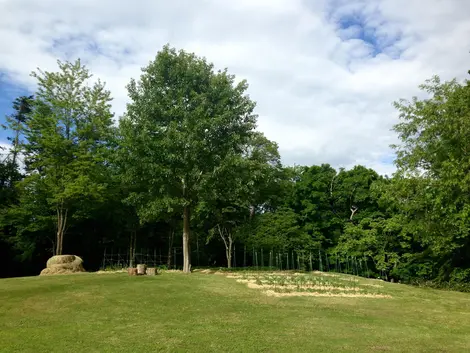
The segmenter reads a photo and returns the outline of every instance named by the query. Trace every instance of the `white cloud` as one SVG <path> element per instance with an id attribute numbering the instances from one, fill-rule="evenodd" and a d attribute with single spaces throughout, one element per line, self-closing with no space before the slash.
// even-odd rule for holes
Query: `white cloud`
<path id="1" fill-rule="evenodd" d="M 4 14 L 0 27 L 0 72 L 5 72 L 10 83 L 33 89 L 34 83 L 28 74 L 37 67 L 55 71 L 55 60 L 82 57 L 96 76 L 106 81 L 114 96 L 114 108 L 118 116 L 124 111 L 127 98 L 125 86 L 131 78 L 140 76 L 140 68 L 153 59 L 157 51 L 166 43 L 204 55 L 219 68 L 228 67 L 230 72 L 249 81 L 251 97 L 258 102 L 259 128 L 279 144 L 284 162 L 288 164 L 330 163 L 337 167 L 362 163 L 383 173 L 391 173 L 389 144 L 395 142 L 395 134 L 389 130 L 398 118 L 390 103 L 402 97 L 408 98 L 418 92 L 416 86 L 435 73 L 445 78 L 464 77 L 468 67 L 470 24 L 470 3 L 458 0 L 428 1 L 424 6 L 422 0 L 324 0 L 315 2 L 298 0 L 248 0 L 238 1 L 206 0 L 143 1 L 81 0 L 62 1 L 4 0 L 0 2 L 0 13 Z M 366 42 L 360 38 L 361 33 L 367 35 Z M 352 23 L 351 19 L 360 19 L 361 23 Z"/>
<path id="2" fill-rule="evenodd" d="M 0 141 L 0 162 L 7 158 L 10 153 L 11 145 L 7 143 L 1 143 Z"/>

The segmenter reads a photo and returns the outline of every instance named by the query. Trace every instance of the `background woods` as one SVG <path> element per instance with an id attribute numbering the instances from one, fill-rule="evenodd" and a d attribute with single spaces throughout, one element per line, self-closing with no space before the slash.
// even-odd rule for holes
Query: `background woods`
<path id="1" fill-rule="evenodd" d="M 113 124 L 110 93 L 102 82 L 95 80 L 82 62 L 58 62 L 57 72 L 33 72 L 38 87 L 34 95 L 15 99 L 5 127 L 10 133 L 11 148 L 0 152 L 0 276 L 36 275 L 52 254 L 73 253 L 82 256 L 90 270 L 115 263 L 126 267 L 130 261 L 149 261 L 189 272 L 192 266 L 245 266 L 335 270 L 410 282 L 425 281 L 451 284 L 463 289 L 470 278 L 470 81 L 441 82 L 437 76 L 421 85 L 426 98 L 397 101 L 395 105 L 399 119 L 394 129 L 400 141 L 395 147 L 397 172 L 391 177 L 385 177 L 364 166 L 338 170 L 327 164 L 291 167 L 282 165 L 277 146 L 256 129 L 255 104 L 247 94 L 248 82 L 238 80 L 226 71 L 218 71 L 203 58 L 165 46 L 142 72 L 141 77 L 128 84 L 129 102 L 126 113 Z"/>

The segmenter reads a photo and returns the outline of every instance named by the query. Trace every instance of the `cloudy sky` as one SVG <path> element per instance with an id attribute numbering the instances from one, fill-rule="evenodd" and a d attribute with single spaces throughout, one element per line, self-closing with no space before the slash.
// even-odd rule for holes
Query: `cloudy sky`
<path id="1" fill-rule="evenodd" d="M 390 130 L 398 117 L 390 103 L 400 98 L 409 98 L 418 93 L 417 86 L 432 75 L 438 74 L 445 79 L 456 77 L 463 79 L 470 68 L 470 1 L 460 0 L 224 0 L 98 0 L 0 0 L 0 122 L 10 112 L 11 101 L 19 95 L 34 91 L 34 82 L 28 74 L 37 67 L 47 70 L 56 70 L 56 59 L 82 59 L 95 75 L 106 82 L 114 97 L 113 107 L 117 117 L 123 113 L 127 99 L 125 86 L 131 77 L 138 77 L 142 66 L 146 65 L 166 43 L 204 56 L 219 68 L 227 67 L 231 73 L 248 80 L 250 96 L 258 103 L 259 127 L 269 138 L 278 141 L 284 164 L 308 164 L 329 163 L 336 167 L 350 167 L 356 164 L 364 164 L 386 174 L 393 172 L 393 153 L 388 146 L 397 138 Z M 6 143 L 6 132 L 0 132 L 0 143 Z"/>

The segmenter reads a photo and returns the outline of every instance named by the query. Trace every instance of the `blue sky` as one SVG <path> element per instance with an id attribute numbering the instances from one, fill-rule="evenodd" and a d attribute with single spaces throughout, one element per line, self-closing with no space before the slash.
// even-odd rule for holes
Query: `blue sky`
<path id="1" fill-rule="evenodd" d="M 114 0 L 72 0 L 68 1 L 4 0 L 0 2 L 0 13 L 7 14 L 0 24 L 0 119 L 11 112 L 12 99 L 35 90 L 35 84 L 29 73 L 39 67 L 46 70 L 57 70 L 56 60 L 81 58 L 96 77 L 106 82 L 114 97 L 113 108 L 117 117 L 123 113 L 127 100 L 126 85 L 130 79 L 139 77 L 141 68 L 154 58 L 157 51 L 166 43 L 204 56 L 218 68 L 227 68 L 239 78 L 247 79 L 250 85 L 249 94 L 258 104 L 259 128 L 269 138 L 278 142 L 283 161 L 287 164 L 309 164 L 330 163 L 336 167 L 351 167 L 356 164 L 363 164 L 385 174 L 393 173 L 393 153 L 389 146 L 397 140 L 391 128 L 397 121 L 397 115 L 392 106 L 393 101 L 418 94 L 417 86 L 436 73 L 444 79 L 467 77 L 470 32 L 470 3 L 457 0 L 429 0 L 424 7 L 422 0 L 240 0 L 229 2 L 214 0 L 199 2 L 188 0 L 175 0 L 170 2 L 121 0 L 118 7 Z M 0 131 L 0 144 L 5 142 L 5 133 Z"/>
<path id="2" fill-rule="evenodd" d="M 375 57 L 384 51 L 386 48 L 391 47 L 400 40 L 400 35 L 395 33 L 378 34 L 380 23 L 378 27 L 367 23 L 367 20 L 362 12 L 353 12 L 338 19 L 337 23 L 340 30 L 339 32 L 339 36 L 342 40 L 357 39 L 363 42 L 369 46 L 370 50 L 367 56 L 371 57 Z M 392 59 L 399 60 L 400 56 L 399 51 Z"/>
<path id="3" fill-rule="evenodd" d="M 17 85 L 12 84 L 0 79 L 0 124 L 5 124 L 5 116 L 9 115 L 13 112 L 12 107 L 12 103 L 15 98 L 23 95 L 27 95 L 28 91 L 22 88 Z M 6 141 L 7 136 L 9 135 L 8 131 L 0 129 L 0 141 Z"/>

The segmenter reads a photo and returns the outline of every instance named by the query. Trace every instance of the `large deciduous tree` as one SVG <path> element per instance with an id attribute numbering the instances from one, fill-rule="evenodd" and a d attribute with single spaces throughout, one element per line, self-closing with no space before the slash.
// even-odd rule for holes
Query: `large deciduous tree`
<path id="1" fill-rule="evenodd" d="M 232 158 L 228 158 L 220 165 L 218 173 L 208 180 L 207 187 L 203 192 L 198 210 L 198 218 L 203 220 L 206 227 L 210 227 L 209 239 L 215 235 L 221 239 L 224 243 L 227 262 L 227 266 L 231 268 L 233 249 L 236 236 L 240 234 L 237 228 L 251 220 L 256 212 L 271 209 L 276 202 L 273 198 L 273 194 L 280 189 L 279 185 L 282 180 L 282 169 L 277 144 L 269 140 L 262 133 L 255 133 L 246 145 L 242 154 L 232 156 Z"/>
<path id="2" fill-rule="evenodd" d="M 11 211 L 13 218 L 24 218 L 24 228 L 29 228 L 33 225 L 38 225 L 38 219 L 50 217 L 55 220 L 56 229 L 54 254 L 62 254 L 65 234 L 68 226 L 74 217 L 83 216 L 96 200 L 101 200 L 107 188 L 106 166 L 108 161 L 109 143 L 112 132 L 112 114 L 110 110 L 110 93 L 99 80 L 89 86 L 91 75 L 86 67 L 78 60 L 74 62 L 58 62 L 59 72 L 36 71 L 31 74 L 37 80 L 38 88 L 27 114 L 28 118 L 22 120 L 25 141 L 22 145 L 25 161 L 26 178 L 20 182 L 20 204 Z M 40 204 L 45 206 L 38 210 Z"/>
<path id="3" fill-rule="evenodd" d="M 183 215 L 183 272 L 190 272 L 190 228 L 191 212 L 198 203 L 202 192 L 209 187 L 208 182 L 218 177 L 223 177 L 223 165 L 242 153 L 253 133 L 256 123 L 256 117 L 253 113 L 255 103 L 246 95 L 247 83 L 243 81 L 237 83 L 234 76 L 225 71 L 215 71 L 213 65 L 193 54 L 175 50 L 167 45 L 157 55 L 154 61 L 144 68 L 139 81 L 132 80 L 128 86 L 130 103 L 120 125 L 127 162 L 126 172 L 129 182 L 139 183 L 143 189 L 130 195 L 129 200 L 137 206 L 140 217 L 144 219 L 175 212 Z"/>
<path id="4" fill-rule="evenodd" d="M 414 97 L 411 101 L 401 100 L 395 104 L 400 114 L 400 122 L 395 127 L 401 142 L 395 146 L 397 153 L 397 172 L 394 194 L 402 212 L 412 216 L 410 223 L 422 244 L 433 258 L 441 279 L 449 279 L 453 271 L 455 276 L 457 271 L 466 271 L 467 280 L 470 279 L 469 261 L 470 255 L 470 81 L 460 83 L 455 80 L 442 83 L 438 77 L 434 77 L 420 87 L 429 95 L 424 100 Z"/>

